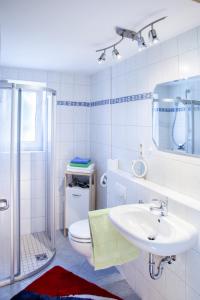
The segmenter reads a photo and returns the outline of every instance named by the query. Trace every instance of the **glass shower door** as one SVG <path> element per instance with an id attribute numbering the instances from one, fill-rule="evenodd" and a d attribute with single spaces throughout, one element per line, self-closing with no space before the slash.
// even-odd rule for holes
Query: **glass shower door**
<path id="1" fill-rule="evenodd" d="M 54 197 L 55 192 L 54 185 L 54 177 L 55 169 L 54 171 L 55 143 L 55 131 L 54 133 L 55 125 L 55 104 L 56 102 L 55 97 L 55 93 L 49 92 L 51 91 L 46 91 L 44 95 L 46 103 L 46 120 L 45 137 L 46 159 L 46 178 L 47 176 L 46 185 L 46 203 L 49 203 L 46 207 L 47 218 L 46 219 L 46 231 L 49 238 L 51 242 L 51 249 L 55 251 L 55 225 L 54 212 L 55 208 Z"/>
<path id="2" fill-rule="evenodd" d="M 53 147 L 53 119 L 55 99 L 51 92 L 43 88 L 30 86 L 16 85 L 16 88 L 19 92 L 19 108 L 21 105 L 20 148 L 20 194 L 19 198 L 20 208 L 20 269 L 19 276 L 15 276 L 15 280 L 25 278 L 41 269 L 51 261 L 55 253 L 54 238 L 54 192 L 53 188 L 54 184 L 53 178 L 54 168 L 53 158 L 54 154 Z"/>
<path id="3" fill-rule="evenodd" d="M 55 254 L 55 247 L 54 238 L 55 236 L 54 219 L 54 133 L 55 91 L 38 87 L 22 85 L 14 83 L 9 83 L 5 81 L 0 81 L 0 287 L 18 280 L 25 278 L 38 272 L 50 263 Z"/>
<path id="4" fill-rule="evenodd" d="M 12 228 L 10 203 L 11 195 L 10 187 L 11 185 L 11 125 L 12 103 L 12 90 L 8 88 L 0 88 L 0 286 L 4 284 L 5 281 L 11 281 L 12 273 L 11 275 L 13 262 L 11 258 L 12 256 L 11 250 L 12 246 L 12 238 L 11 236 Z"/>

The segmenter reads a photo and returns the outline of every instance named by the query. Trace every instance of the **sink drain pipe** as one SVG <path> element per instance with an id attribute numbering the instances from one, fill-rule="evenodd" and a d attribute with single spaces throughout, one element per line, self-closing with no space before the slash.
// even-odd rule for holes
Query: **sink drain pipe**
<path id="1" fill-rule="evenodd" d="M 155 259 L 155 255 L 150 253 L 149 254 L 149 269 L 150 277 L 154 280 L 155 280 L 159 279 L 162 275 L 164 268 L 164 266 L 166 263 L 171 264 L 175 261 L 176 261 L 176 257 L 175 255 L 171 256 L 167 256 L 162 258 L 159 263 L 157 267 L 156 266 Z"/>

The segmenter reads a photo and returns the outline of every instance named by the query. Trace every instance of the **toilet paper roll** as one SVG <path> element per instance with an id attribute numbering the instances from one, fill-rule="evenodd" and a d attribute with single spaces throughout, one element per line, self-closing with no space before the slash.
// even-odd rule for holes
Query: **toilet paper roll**
<path id="1" fill-rule="evenodd" d="M 102 187 L 106 187 L 107 185 L 107 174 L 105 173 L 101 176 L 100 180 L 100 184 Z"/>

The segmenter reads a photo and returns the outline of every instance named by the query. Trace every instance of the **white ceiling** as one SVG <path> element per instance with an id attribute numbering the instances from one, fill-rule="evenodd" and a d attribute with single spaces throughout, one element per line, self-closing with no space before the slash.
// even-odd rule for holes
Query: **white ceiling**
<path id="1" fill-rule="evenodd" d="M 105 67 L 96 63 L 97 55 L 94 50 L 119 40 L 114 30 L 115 26 L 120 26 L 131 29 L 137 30 L 151 21 L 157 18 L 167 15 L 168 19 L 156 25 L 161 40 L 167 39 L 200 24 L 200 5 L 190 0 L 77 0 L 0 0 L 1 47 L 1 64 L 9 66 L 24 67 L 39 69 L 77 71 L 91 73 L 95 72 Z M 136 47 L 131 41 L 127 40 L 119 46 L 120 53 L 126 58 L 131 55 L 136 51 Z M 115 63 L 111 57 L 106 64 L 106 66 Z"/>

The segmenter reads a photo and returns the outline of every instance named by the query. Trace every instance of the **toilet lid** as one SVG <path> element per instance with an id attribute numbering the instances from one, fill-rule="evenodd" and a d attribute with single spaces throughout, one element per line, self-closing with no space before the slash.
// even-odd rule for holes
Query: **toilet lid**
<path id="1" fill-rule="evenodd" d="M 90 232 L 89 223 L 87 219 L 86 220 L 82 220 L 74 223 L 69 227 L 69 232 L 71 235 L 72 236 L 79 239 L 91 239 Z"/>

